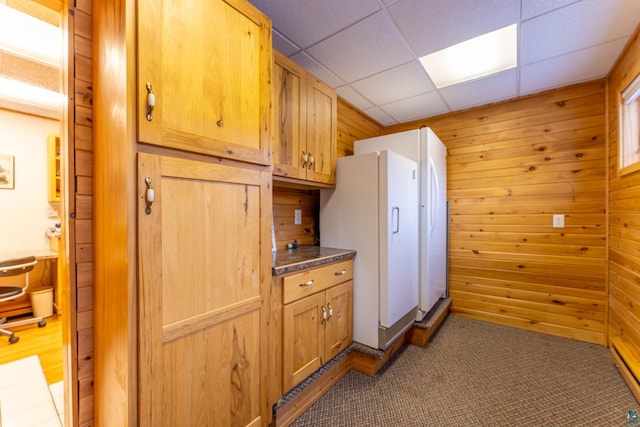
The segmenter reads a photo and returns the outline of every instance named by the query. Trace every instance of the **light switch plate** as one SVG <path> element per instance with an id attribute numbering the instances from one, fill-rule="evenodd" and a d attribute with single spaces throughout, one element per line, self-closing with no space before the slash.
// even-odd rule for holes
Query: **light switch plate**
<path id="1" fill-rule="evenodd" d="M 564 228 L 565 226 L 565 215 L 561 214 L 554 214 L 553 217 L 553 228 Z"/>
<path id="2" fill-rule="evenodd" d="M 295 225 L 299 225 L 303 222 L 302 221 L 301 209 L 295 209 L 294 212 L 294 223 Z"/>

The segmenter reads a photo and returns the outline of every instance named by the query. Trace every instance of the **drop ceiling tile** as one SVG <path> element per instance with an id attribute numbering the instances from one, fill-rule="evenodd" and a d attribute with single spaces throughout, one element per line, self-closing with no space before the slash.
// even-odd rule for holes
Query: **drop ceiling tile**
<path id="1" fill-rule="evenodd" d="M 373 13 L 380 8 L 377 0 L 324 0 L 320 1 L 314 0 L 250 0 L 251 3 L 272 19 L 273 27 L 289 39 L 304 48 L 316 43 Z"/>
<path id="2" fill-rule="evenodd" d="M 359 109 L 364 110 L 373 107 L 372 103 L 361 95 L 351 87 L 347 85 L 336 88 L 337 94 L 344 99 Z"/>
<path id="3" fill-rule="evenodd" d="M 527 0 L 522 2 L 522 21 L 524 21 L 543 14 L 547 13 L 565 6 L 576 2 L 576 0 Z"/>
<path id="4" fill-rule="evenodd" d="M 402 0 L 388 7 L 389 12 L 413 50 L 418 57 L 434 52 L 477 36 L 481 35 L 518 22 L 520 17 L 520 0 L 433 0 L 429 1 L 421 0 Z"/>
<path id="5" fill-rule="evenodd" d="M 312 47 L 307 50 L 317 61 L 333 71 L 340 77 L 349 83 L 396 66 L 413 59 L 413 57 L 398 34 L 392 27 L 388 19 L 383 12 L 379 12 Z"/>
<path id="6" fill-rule="evenodd" d="M 437 91 L 433 91 L 425 94 L 388 104 L 379 107 L 393 118 L 400 123 L 417 119 L 441 114 L 449 111 L 447 105 L 445 104 Z"/>
<path id="7" fill-rule="evenodd" d="M 440 89 L 441 95 L 452 110 L 458 110 L 484 104 L 506 99 L 517 97 L 517 73 L 515 69 L 511 69 L 503 72 L 486 77 Z"/>
<path id="8" fill-rule="evenodd" d="M 626 37 L 608 43 L 565 55 L 522 67 L 520 88 L 521 94 L 525 94 L 537 92 L 552 88 L 559 87 L 606 76 L 610 70 L 611 64 L 613 64 L 627 42 Z"/>
<path id="9" fill-rule="evenodd" d="M 379 108 L 375 107 L 369 109 L 363 110 L 364 113 L 379 123 L 384 126 L 388 126 L 393 125 L 399 123 L 386 113 Z"/>
<path id="10" fill-rule="evenodd" d="M 286 56 L 289 56 L 299 51 L 300 49 L 297 45 L 289 40 L 281 34 L 274 29 L 272 31 L 272 42 L 273 48 Z"/>
<path id="11" fill-rule="evenodd" d="M 333 88 L 341 86 L 345 84 L 345 82 L 305 53 L 301 52 L 290 57 L 292 60 L 301 66 L 306 70 L 325 83 Z"/>
<path id="12" fill-rule="evenodd" d="M 584 0 L 553 12 L 522 23 L 521 28 L 521 65 L 529 64 L 624 37 L 628 37 L 634 30 L 638 24 L 638 16 L 640 16 L 640 1 L 634 0 Z"/>
<path id="13" fill-rule="evenodd" d="M 418 94 L 426 93 L 434 90 L 435 88 L 424 69 L 417 61 L 412 61 L 358 81 L 351 84 L 351 86 L 364 96 L 375 104 L 385 104 L 414 96 Z"/>

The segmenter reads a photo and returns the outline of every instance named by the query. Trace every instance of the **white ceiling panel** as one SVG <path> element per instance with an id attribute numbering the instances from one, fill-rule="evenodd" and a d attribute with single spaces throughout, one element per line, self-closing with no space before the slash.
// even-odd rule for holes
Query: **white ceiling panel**
<path id="1" fill-rule="evenodd" d="M 338 95 L 359 109 L 364 111 L 365 110 L 373 107 L 373 104 L 350 86 L 346 85 L 341 87 L 335 88 Z"/>
<path id="2" fill-rule="evenodd" d="M 452 110 L 458 110 L 497 101 L 516 97 L 517 93 L 517 73 L 515 69 L 511 69 L 494 75 L 455 85 L 441 88 L 440 92 L 445 101 Z"/>
<path id="3" fill-rule="evenodd" d="M 520 0 L 401 0 L 387 8 L 389 12 L 416 55 L 419 57 L 431 53 L 472 38 L 518 22 L 520 14 Z"/>
<path id="4" fill-rule="evenodd" d="M 521 41 L 522 45 L 521 64 L 525 65 L 571 52 L 604 43 L 624 37 L 628 37 L 638 24 L 640 16 L 640 0 L 616 0 L 612 1 L 592 0 L 583 0 L 549 14 L 522 23 L 521 30 Z"/>
<path id="5" fill-rule="evenodd" d="M 429 78 L 423 67 L 414 61 L 412 61 L 399 66 L 355 82 L 350 85 L 369 100 L 378 105 L 384 104 L 411 97 L 416 95 L 433 91 L 435 87 Z"/>
<path id="6" fill-rule="evenodd" d="M 389 126 L 398 123 L 398 122 L 378 107 L 374 107 L 369 109 L 363 110 L 364 113 L 375 120 L 379 123 L 384 126 Z"/>
<path id="7" fill-rule="evenodd" d="M 378 12 L 368 18 L 308 49 L 309 54 L 348 83 L 399 65 L 413 59 L 413 57 L 398 34 L 394 29 L 383 12 Z M 337 56 L 336 52 L 341 52 Z"/>
<path id="8" fill-rule="evenodd" d="M 527 0 L 522 2 L 522 9 L 521 16 L 522 22 L 532 18 L 552 11 L 568 5 L 575 2 L 577 0 Z"/>
<path id="9" fill-rule="evenodd" d="M 272 40 L 273 48 L 285 55 L 289 56 L 294 54 L 300 50 L 300 48 L 292 42 L 278 32 L 277 30 L 273 29 L 272 34 Z"/>
<path id="10" fill-rule="evenodd" d="M 335 89 L 340 96 L 384 125 L 436 115 L 606 76 L 623 48 L 640 23 L 640 0 L 249 0 L 272 18 L 274 47 Z M 430 78 L 421 67 L 419 57 L 514 23 L 518 25 L 519 45 L 519 62 L 516 69 L 459 85 L 435 89 Z"/>
<path id="11" fill-rule="evenodd" d="M 420 118 L 432 116 L 444 113 L 450 110 L 443 101 L 437 90 L 429 93 L 388 104 L 380 106 L 381 109 L 394 119 L 398 123 L 409 121 Z"/>
<path id="12" fill-rule="evenodd" d="M 334 88 L 345 84 L 345 82 L 343 81 L 329 70 L 320 64 L 303 52 L 291 56 L 291 59 L 303 67 L 303 68 L 328 85 Z"/>
<path id="13" fill-rule="evenodd" d="M 520 89 L 522 94 L 532 93 L 607 76 L 611 65 L 625 46 L 627 39 L 618 40 L 551 59 L 522 67 L 521 74 L 521 85 Z"/>
<path id="14" fill-rule="evenodd" d="M 362 19 L 380 9 L 377 0 L 293 0 L 251 0 L 251 3 L 272 19 L 273 24 L 284 36 L 293 41 L 302 48 L 306 48 Z"/>

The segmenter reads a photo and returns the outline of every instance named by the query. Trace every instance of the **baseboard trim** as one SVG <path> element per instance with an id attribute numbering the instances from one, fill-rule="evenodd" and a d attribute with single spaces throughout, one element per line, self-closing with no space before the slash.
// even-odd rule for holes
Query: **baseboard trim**
<path id="1" fill-rule="evenodd" d="M 615 337 L 610 339 L 610 348 L 615 365 L 631 391 L 638 402 L 640 402 L 640 383 L 639 379 L 640 373 L 640 361 L 634 355 L 621 338 Z"/>
<path id="2" fill-rule="evenodd" d="M 303 389 L 286 403 L 276 409 L 275 416 L 272 425 L 276 427 L 287 427 L 298 417 L 318 400 L 334 385 L 341 379 L 351 371 L 352 367 L 352 353 L 349 352 L 315 379 L 313 383 Z"/>

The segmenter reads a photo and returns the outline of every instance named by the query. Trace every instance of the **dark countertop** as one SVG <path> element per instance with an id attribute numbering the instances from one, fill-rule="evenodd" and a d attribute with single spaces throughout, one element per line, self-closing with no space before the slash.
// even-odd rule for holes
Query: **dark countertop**
<path id="1" fill-rule="evenodd" d="M 273 252 L 272 275 L 278 275 L 293 272 L 307 268 L 355 257 L 356 251 L 348 249 L 341 249 L 316 246 L 299 246 L 295 249 L 283 249 Z"/>

